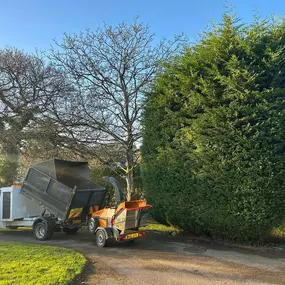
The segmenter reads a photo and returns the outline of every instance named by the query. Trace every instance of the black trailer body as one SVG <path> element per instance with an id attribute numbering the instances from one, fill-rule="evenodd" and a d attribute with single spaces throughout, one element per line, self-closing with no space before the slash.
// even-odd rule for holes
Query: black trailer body
<path id="1" fill-rule="evenodd" d="M 51 238 L 49 236 L 41 238 L 41 236 L 46 236 L 43 232 L 43 227 L 49 227 L 51 231 L 65 230 L 68 233 L 74 233 L 83 225 L 87 222 L 88 213 L 90 213 L 90 208 L 95 207 L 100 208 L 105 197 L 105 188 L 94 183 L 89 180 L 90 174 L 87 162 L 78 162 L 53 159 L 48 161 L 32 165 L 29 169 L 22 186 L 21 193 L 35 202 L 42 206 L 45 211 L 41 217 L 34 223 L 34 234 L 36 225 L 41 222 L 41 227 L 38 233 L 42 230 L 42 235 L 34 236 L 38 239 L 46 239 Z"/>

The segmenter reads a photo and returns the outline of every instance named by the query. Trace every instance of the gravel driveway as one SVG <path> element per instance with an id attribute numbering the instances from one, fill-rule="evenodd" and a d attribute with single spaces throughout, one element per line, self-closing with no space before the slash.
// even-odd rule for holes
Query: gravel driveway
<path id="1" fill-rule="evenodd" d="M 173 237 L 149 232 L 146 237 L 133 243 L 115 244 L 105 248 L 99 248 L 95 245 L 94 237 L 87 232 L 81 231 L 75 236 L 67 236 L 63 233 L 55 233 L 52 240 L 44 242 L 46 244 L 63 246 L 75 249 L 82 253 L 91 261 L 82 280 L 78 281 L 77 284 L 108 285 L 126 284 L 130 285 L 139 284 L 157 285 L 222 284 L 285 284 L 285 251 L 241 249 L 223 246 L 209 242 L 197 242 L 188 237 Z M 14 231 L 8 230 L 0 230 L 0 240 L 8 240 L 37 243 L 43 243 L 35 241 L 30 230 L 23 230 L 19 229 Z"/>

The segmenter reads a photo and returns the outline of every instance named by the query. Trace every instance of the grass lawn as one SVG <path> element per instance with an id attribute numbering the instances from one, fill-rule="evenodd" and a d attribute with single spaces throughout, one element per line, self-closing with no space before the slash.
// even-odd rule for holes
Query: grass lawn
<path id="1" fill-rule="evenodd" d="M 180 230 L 172 226 L 169 226 L 157 223 L 158 222 L 148 222 L 147 226 L 139 228 L 141 229 L 139 230 L 151 231 L 162 232 L 162 233 L 175 235 L 181 232 Z"/>
<path id="2" fill-rule="evenodd" d="M 60 285 L 69 284 L 82 270 L 86 261 L 83 255 L 74 251 L 73 250 L 59 247 L 21 243 L 17 242 L 4 242 L 0 241 L 0 285 L 8 285 L 12 284 L 23 285 L 56 285 Z"/>

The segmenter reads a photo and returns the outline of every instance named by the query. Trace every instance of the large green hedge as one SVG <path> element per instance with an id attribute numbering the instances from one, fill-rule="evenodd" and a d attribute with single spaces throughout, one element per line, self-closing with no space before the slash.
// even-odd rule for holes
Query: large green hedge
<path id="1" fill-rule="evenodd" d="M 143 177 L 144 187 L 147 197 L 154 207 L 153 214 L 157 219 L 179 226 L 184 229 L 216 237 L 248 242 L 262 239 L 268 235 L 273 228 L 281 223 L 285 217 L 285 26 L 284 20 L 273 21 L 255 19 L 252 25 L 242 25 L 233 15 L 225 14 L 221 24 L 213 26 L 212 30 L 204 33 L 198 43 L 186 49 L 183 55 L 175 57 L 172 62 L 165 64 L 164 72 L 158 76 L 152 90 L 147 96 L 143 127 Z"/>

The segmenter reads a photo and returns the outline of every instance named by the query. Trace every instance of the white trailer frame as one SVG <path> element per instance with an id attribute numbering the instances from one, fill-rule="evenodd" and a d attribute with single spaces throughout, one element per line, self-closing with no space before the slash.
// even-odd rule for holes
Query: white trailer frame
<path id="1" fill-rule="evenodd" d="M 32 226 L 34 222 L 42 213 L 44 209 L 20 193 L 21 187 L 20 185 L 13 185 L 15 186 L 0 188 L 0 228 L 7 228 L 28 227 Z"/>

